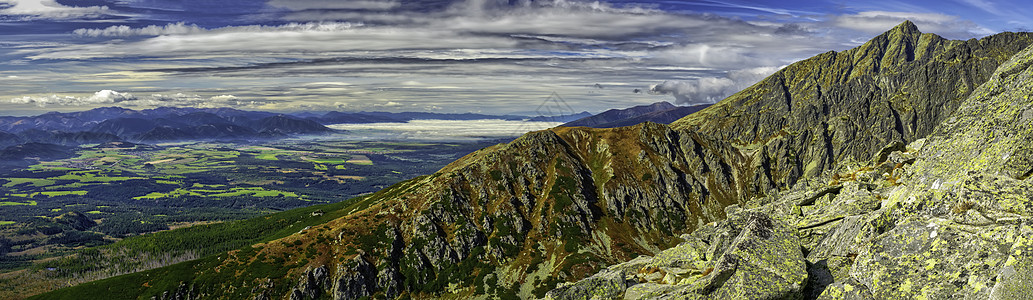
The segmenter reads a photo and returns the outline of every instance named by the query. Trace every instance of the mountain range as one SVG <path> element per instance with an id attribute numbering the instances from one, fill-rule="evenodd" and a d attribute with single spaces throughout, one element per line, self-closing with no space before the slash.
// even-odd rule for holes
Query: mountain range
<path id="1" fill-rule="evenodd" d="M 907 21 L 856 48 L 841 52 L 830 52 L 797 62 L 716 104 L 667 125 L 650 122 L 619 128 L 562 127 L 529 133 L 512 142 L 483 149 L 458 160 L 434 174 L 409 180 L 325 212 L 339 217 L 288 236 L 194 261 L 86 284 L 41 295 L 41 299 L 64 299 L 103 294 L 110 298 L 198 299 L 203 298 L 262 299 L 458 298 L 635 299 L 845 299 L 924 298 L 1020 299 L 1033 287 L 1033 227 L 1032 159 L 1033 109 L 1028 95 L 1033 91 L 1033 33 L 1003 33 L 980 39 L 954 41 L 924 33 Z"/>
<path id="2" fill-rule="evenodd" d="M 651 122 L 663 124 L 669 124 L 681 118 L 701 110 L 711 105 L 705 104 L 690 106 L 676 106 L 667 102 L 658 102 L 653 104 L 632 107 L 624 109 L 612 109 L 604 112 L 565 123 L 560 126 L 573 127 L 612 128 L 617 127 L 631 126 L 646 122 Z"/>
<path id="3" fill-rule="evenodd" d="M 246 139 L 279 137 L 291 134 L 311 134 L 328 132 L 332 130 L 313 121 L 286 115 L 264 112 L 244 111 L 224 108 L 214 109 L 180 108 L 167 107 L 145 110 L 135 110 L 113 107 L 70 113 L 51 113 L 30 117 L 0 117 L 0 145 L 12 145 L 28 142 L 46 143 L 72 146 L 81 144 L 102 143 L 121 140 L 139 142 L 222 139 Z"/>

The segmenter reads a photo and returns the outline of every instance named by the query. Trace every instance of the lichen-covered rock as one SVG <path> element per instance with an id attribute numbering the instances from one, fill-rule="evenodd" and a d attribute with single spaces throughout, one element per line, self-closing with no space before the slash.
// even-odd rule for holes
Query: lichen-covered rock
<path id="1" fill-rule="evenodd" d="M 1012 247 L 1009 251 L 1010 254 L 1004 265 L 1000 270 L 996 279 L 996 283 L 991 289 L 989 295 L 989 299 L 1028 299 L 1033 297 L 1030 293 L 1033 289 L 1033 231 L 1028 224 L 1020 228 L 1020 233 Z"/>
<path id="2" fill-rule="evenodd" d="M 732 216 L 712 229 L 699 231 L 686 238 L 686 242 L 664 251 L 650 259 L 638 259 L 639 270 L 617 279 L 614 275 L 627 271 L 627 264 L 618 264 L 585 280 L 549 292 L 556 299 L 588 299 L 583 295 L 623 295 L 625 299 L 772 299 L 799 298 L 808 276 L 806 263 L 793 229 L 766 215 L 752 212 Z M 631 283 L 627 289 L 614 290 L 622 283 Z M 602 285 L 601 278 L 610 279 Z"/>
<path id="3" fill-rule="evenodd" d="M 835 282 L 828 286 L 821 295 L 817 296 L 816 299 L 823 300 L 872 300 L 877 299 L 868 291 L 867 287 L 849 278 L 847 280 Z"/>
<path id="4" fill-rule="evenodd" d="M 878 299 L 950 298 L 979 299 L 1027 299 L 1033 272 L 1030 264 L 1028 237 L 1033 235 L 1033 183 L 1020 176 L 1026 164 L 1011 157 L 1023 151 L 1033 136 L 1033 127 L 1020 121 L 1033 104 L 1028 98 L 1033 86 L 1033 48 L 1028 48 L 1001 66 L 987 83 L 976 89 L 968 100 L 926 140 L 915 163 L 900 180 L 902 185 L 887 193 L 886 205 L 879 212 L 889 226 L 873 226 L 875 237 L 867 241 L 854 241 L 862 247 L 849 275 Z M 828 286 L 822 297 L 844 299 L 845 287 Z"/>
<path id="5" fill-rule="evenodd" d="M 547 293 L 544 299 L 551 300 L 578 300 L 611 299 L 621 297 L 628 285 L 623 271 L 604 270 L 596 274 L 580 281 L 576 284 L 561 286 Z"/>

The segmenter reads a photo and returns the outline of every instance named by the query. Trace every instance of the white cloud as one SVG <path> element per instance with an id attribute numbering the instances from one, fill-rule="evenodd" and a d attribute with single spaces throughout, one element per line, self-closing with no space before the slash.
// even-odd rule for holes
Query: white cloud
<path id="1" fill-rule="evenodd" d="M 80 36 L 95 37 L 159 36 L 166 35 L 184 35 L 237 33 L 258 32 L 330 32 L 346 30 L 363 25 L 344 22 L 300 23 L 292 23 L 276 26 L 263 26 L 259 25 L 245 26 L 232 26 L 214 29 L 206 29 L 194 24 L 187 25 L 182 22 L 167 24 L 163 26 L 152 25 L 139 28 L 133 28 L 122 24 L 101 29 L 94 29 L 82 28 L 74 30 L 73 33 Z"/>
<path id="2" fill-rule="evenodd" d="M 220 95 L 209 97 L 204 97 L 199 95 L 179 93 L 173 94 L 153 94 L 148 96 L 138 97 L 130 93 L 121 92 L 110 90 L 102 90 L 88 96 L 55 95 L 33 96 L 24 96 L 11 99 L 9 103 L 20 104 L 33 104 L 39 107 L 56 106 L 92 106 L 112 104 L 129 107 L 155 107 L 164 106 L 187 107 L 217 107 L 234 106 L 239 107 L 256 105 L 261 103 L 254 101 L 245 101 L 233 95 Z"/>
<path id="3" fill-rule="evenodd" d="M 270 0 L 267 4 L 271 6 L 283 8 L 294 11 L 307 10 L 347 9 L 356 10 L 388 10 L 396 8 L 402 4 L 398 1 L 379 0 L 375 1 L 361 0 L 342 1 L 336 0 Z"/>
<path id="4" fill-rule="evenodd" d="M 209 100 L 213 102 L 229 102 L 238 100 L 238 97 L 237 97 L 233 95 L 218 95 L 220 96 L 215 96 L 210 98 Z"/>
<path id="5" fill-rule="evenodd" d="M 40 107 L 45 107 L 50 104 L 66 105 L 64 103 L 71 103 L 76 102 L 80 100 L 80 98 L 69 96 L 47 95 L 49 96 L 40 96 L 36 97 L 32 96 L 27 96 L 16 98 L 11 99 L 10 103 L 21 104 L 35 104 Z"/>
<path id="6" fill-rule="evenodd" d="M 186 34 L 168 34 L 133 42 L 116 41 L 111 43 L 75 45 L 45 49 L 24 50 L 20 53 L 30 54 L 30 59 L 82 59 L 143 56 L 192 58 L 193 55 L 209 55 L 216 54 L 251 57 L 255 54 L 282 54 L 315 53 L 328 54 L 355 51 L 402 50 L 415 48 L 436 50 L 451 49 L 474 49 L 511 48 L 518 45 L 517 41 L 505 37 L 483 36 L 470 36 L 464 33 L 432 28 L 422 28 L 365 27 L 360 24 L 342 22 L 338 23 L 294 23 L 278 26 L 240 26 L 198 31 Z M 114 27 L 97 31 L 82 30 L 82 35 L 137 35 L 151 33 L 161 33 L 157 27 L 153 30 Z M 174 33 L 179 26 L 172 26 Z"/>
<path id="7" fill-rule="evenodd" d="M 657 95 L 673 95 L 677 104 L 691 104 L 714 103 L 757 82 L 770 75 L 782 67 L 759 67 L 732 71 L 724 77 L 705 77 L 689 80 L 665 81 L 659 84 L 651 85 L 648 92 Z"/>
<path id="8" fill-rule="evenodd" d="M 40 107 L 45 107 L 49 105 L 70 106 L 77 106 L 101 104 L 109 104 L 123 102 L 138 99 L 131 94 L 108 90 L 103 90 L 97 92 L 90 96 L 86 97 L 64 96 L 55 95 L 41 96 L 26 96 L 12 99 L 10 103 L 23 104 L 34 104 Z"/>
<path id="9" fill-rule="evenodd" d="M 960 0 L 963 2 L 972 6 L 993 14 L 998 15 L 1004 15 L 1007 14 L 997 8 L 997 7 L 994 3 L 984 0 Z"/>
<path id="10" fill-rule="evenodd" d="M 75 19 L 87 19 L 100 17 L 115 13 L 106 6 L 91 6 L 87 7 L 67 6 L 61 4 L 54 0 L 0 0 L 0 4 L 6 4 L 11 6 L 4 9 L 0 10 L 0 15 L 5 15 L 20 16 L 23 20 L 44 19 L 54 19 L 58 20 Z"/>
<path id="11" fill-rule="evenodd" d="M 763 7 L 738 7 L 779 16 L 745 21 L 734 17 L 662 11 L 652 7 L 584 0 L 498 1 L 494 0 L 406 1 L 267 0 L 269 7 L 259 16 L 243 14 L 242 22 L 276 16 L 295 23 L 271 26 L 233 26 L 209 28 L 189 23 L 172 23 L 140 27 L 120 26 L 76 29 L 73 33 L 91 39 L 72 39 L 59 44 L 11 47 L 12 60 L 43 65 L 71 74 L 55 84 L 42 79 L 18 79 L 24 86 L 9 90 L 4 99 L 41 90 L 174 90 L 119 103 L 140 106 L 243 106 L 285 110 L 312 107 L 389 110 L 413 109 L 422 105 L 428 109 L 467 111 L 472 100 L 486 111 L 512 112 L 531 111 L 551 92 L 559 92 L 580 110 L 599 110 L 651 101 L 661 97 L 630 93 L 634 88 L 656 84 L 652 93 L 673 95 L 679 103 L 714 102 L 765 77 L 780 66 L 830 50 L 845 50 L 910 18 L 923 30 L 951 38 L 968 37 L 983 29 L 957 17 L 939 14 L 871 11 L 839 16 L 805 12 L 769 10 Z M 79 103 L 78 98 L 59 93 L 37 103 Z M 584 91 L 585 83 L 611 82 L 602 90 Z M 350 84 L 334 84 L 339 79 Z"/>
<path id="12" fill-rule="evenodd" d="M 162 26 L 151 25 L 143 28 L 134 28 L 124 25 L 111 26 L 103 29 L 88 29 L 84 28 L 74 30 L 73 33 L 80 36 L 97 37 L 101 36 L 108 37 L 122 37 L 143 35 L 148 36 L 154 36 L 174 34 L 185 34 L 200 33 L 206 31 L 196 25 L 188 25 L 181 23 L 169 24 Z"/>
<path id="13" fill-rule="evenodd" d="M 890 29 L 906 20 L 912 21 L 924 32 L 933 33 L 950 38 L 970 38 L 995 33 L 993 31 L 978 25 L 971 21 L 965 20 L 957 16 L 933 13 L 896 12 L 887 11 L 866 11 L 855 14 L 838 16 L 833 19 L 832 24 L 838 27 L 859 31 L 870 35 L 879 34 Z"/>
<path id="14" fill-rule="evenodd" d="M 403 123 L 334 124 L 327 126 L 334 129 L 346 130 L 357 133 L 361 139 L 376 140 L 422 140 L 445 141 L 468 140 L 480 140 L 492 138 L 519 136 L 529 131 L 551 128 L 563 124 L 559 122 L 533 122 L 498 120 L 466 120 L 462 121 L 448 120 L 415 120 Z"/>
<path id="15" fill-rule="evenodd" d="M 102 90 L 87 98 L 85 100 L 86 103 L 113 103 L 126 101 L 130 100 L 134 100 L 137 98 L 131 94 L 127 93 L 121 93 L 116 91 L 108 90 Z"/>
<path id="16" fill-rule="evenodd" d="M 674 96 L 677 104 L 690 104 L 713 103 L 721 99 L 726 96 L 731 88 L 735 86 L 735 82 L 728 78 L 704 77 L 695 80 L 675 81 L 665 81 L 659 84 L 650 86 L 649 91 L 652 94 L 656 94 L 665 95 L 669 94 Z"/>

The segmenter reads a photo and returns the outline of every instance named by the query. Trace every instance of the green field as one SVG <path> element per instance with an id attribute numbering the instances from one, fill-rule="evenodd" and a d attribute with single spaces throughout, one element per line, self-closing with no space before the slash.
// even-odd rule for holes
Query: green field
<path id="1" fill-rule="evenodd" d="M 261 187 L 254 187 L 240 188 L 233 188 L 217 190 L 209 189 L 187 189 L 181 188 L 167 193 L 153 192 L 144 196 L 134 197 L 135 200 L 154 200 L 168 198 L 177 198 L 183 196 L 210 197 L 234 197 L 241 196 L 264 197 L 286 197 L 299 198 L 298 194 L 291 192 L 272 190 L 267 190 Z"/>
<path id="2" fill-rule="evenodd" d="M 346 163 L 347 161 L 346 159 L 336 158 L 328 158 L 324 159 L 306 159 L 309 161 L 317 163 L 324 164 L 338 165 Z"/>
<path id="3" fill-rule="evenodd" d="M 10 181 L 6 184 L 4 184 L 4 187 L 13 187 L 22 184 L 26 183 L 30 183 L 34 187 L 40 187 L 47 186 L 55 184 L 53 180 L 33 178 L 3 178 L 8 181 Z"/>
<path id="4" fill-rule="evenodd" d="M 256 197 L 298 197 L 298 195 L 292 192 L 288 192 L 274 191 L 266 190 L 260 187 L 254 187 L 252 188 L 234 188 L 231 190 L 233 191 L 209 195 L 212 197 L 228 197 L 241 196 L 248 195 Z"/>
<path id="5" fill-rule="evenodd" d="M 85 191 L 50 191 L 48 192 L 39 192 L 39 194 L 50 197 L 54 197 L 72 195 L 77 195 L 82 196 L 87 194 L 89 192 Z"/>
<path id="6" fill-rule="evenodd" d="M 274 160 L 279 160 L 276 153 L 263 153 L 255 157 L 262 160 L 271 160 L 276 161 Z"/>
<path id="7" fill-rule="evenodd" d="M 72 180 L 80 182 L 109 182 L 124 181 L 136 179 L 147 179 L 142 177 L 109 176 L 102 174 L 100 170 L 94 170 L 90 171 L 76 171 L 70 172 L 62 176 L 47 178 L 50 180 Z"/>
<path id="8" fill-rule="evenodd" d="M 203 143 L 182 143 L 111 148 L 81 147 L 73 158 L 42 162 L 23 169 L 0 172 L 0 205 L 4 212 L 0 237 L 20 241 L 11 247 L 9 253 L 43 250 L 43 254 L 22 257 L 0 256 L 0 274 L 32 267 L 30 273 L 54 280 L 52 288 L 68 282 L 79 267 L 53 265 L 63 271 L 55 276 L 32 273 L 43 262 L 64 257 L 99 246 L 146 236 L 171 237 L 154 233 L 185 226 L 228 229 L 213 236 L 193 236 L 179 240 L 175 246 L 155 239 L 129 247 L 162 255 L 168 251 L 194 250 L 204 253 L 238 248 L 252 242 L 295 232 L 313 216 L 306 211 L 277 215 L 282 220 L 272 224 L 256 219 L 228 227 L 222 224 L 302 207 L 325 204 L 326 218 L 330 218 L 341 200 L 366 195 L 411 177 L 434 172 L 452 160 L 487 145 L 481 144 L 423 144 L 303 140 L 299 141 L 278 141 L 265 144 Z M 78 213 L 97 223 L 85 229 L 57 221 L 60 215 Z M 18 294 L 19 282 L 0 279 L 0 300 Z M 120 263 L 139 259 L 136 252 L 128 252 L 126 257 L 111 258 Z M 27 282 L 44 279 L 30 277 Z"/>

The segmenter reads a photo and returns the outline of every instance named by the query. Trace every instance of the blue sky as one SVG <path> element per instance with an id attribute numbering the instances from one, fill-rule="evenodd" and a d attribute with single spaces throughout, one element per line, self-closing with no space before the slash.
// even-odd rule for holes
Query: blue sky
<path id="1" fill-rule="evenodd" d="M 923 31 L 954 39 L 968 39 L 1005 31 L 1023 31 L 1033 27 L 1031 10 L 1021 2 L 975 0 L 921 1 L 594 1 L 510 1 L 280 0 L 170 1 L 148 0 L 0 0 L 0 115 L 36 114 L 47 111 L 73 111 L 105 106 L 144 108 L 160 106 L 222 107 L 282 111 L 312 110 L 473 112 L 530 114 L 553 91 L 563 97 L 574 110 L 598 111 L 663 101 L 687 104 L 714 102 L 797 60 L 827 51 L 849 49 L 909 18 Z"/>

